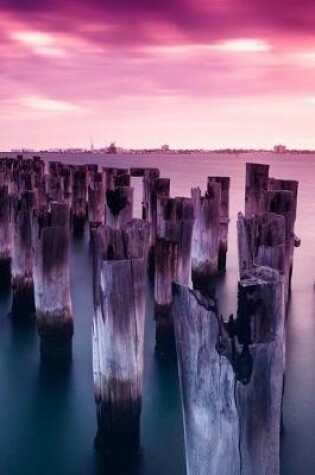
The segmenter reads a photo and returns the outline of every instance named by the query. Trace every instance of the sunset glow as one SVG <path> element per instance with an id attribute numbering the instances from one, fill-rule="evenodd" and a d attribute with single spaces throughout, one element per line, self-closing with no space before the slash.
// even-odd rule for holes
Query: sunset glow
<path id="1" fill-rule="evenodd" d="M 96 146 L 103 146 L 112 140 L 125 147 L 160 146 L 163 142 L 175 147 L 270 147 L 279 141 L 296 148 L 315 147 L 315 137 L 312 125 L 315 120 L 315 41 L 313 31 L 314 8 L 307 0 L 297 3 L 245 0 L 238 2 L 228 0 L 212 2 L 180 0 L 165 2 L 153 0 L 148 7 L 142 0 L 127 3 L 122 1 L 62 2 L 53 0 L 46 6 L 16 1 L 0 1 L 0 48 L 1 58 L 0 81 L 0 106 L 5 120 L 1 128 L 0 143 L 2 149 L 21 147 L 65 146 L 70 143 L 85 147 L 92 135 Z M 44 118 L 37 112 L 50 112 Z M 21 131 L 18 135 L 14 132 L 16 127 Z"/>

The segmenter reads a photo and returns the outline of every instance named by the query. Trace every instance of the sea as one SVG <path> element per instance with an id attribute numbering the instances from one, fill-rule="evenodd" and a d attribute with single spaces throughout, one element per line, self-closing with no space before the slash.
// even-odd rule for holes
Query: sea
<path id="1" fill-rule="evenodd" d="M 71 365 L 64 370 L 42 366 L 39 356 L 39 343 L 35 325 L 15 326 L 8 316 L 11 306 L 11 292 L 0 288 L 0 475 L 81 475 L 117 474 L 104 466 L 93 446 L 96 429 L 96 418 L 93 387 L 91 325 L 93 315 L 91 256 L 87 228 L 82 238 L 71 238 L 71 290 L 74 323 L 73 356 Z M 270 177 L 299 180 L 296 233 L 301 239 L 301 247 L 295 249 L 292 291 L 286 326 L 287 345 L 283 424 L 281 439 L 281 475 L 315 475 L 315 469 L 315 183 L 315 154 L 251 152 L 239 154 L 225 153 L 158 154 L 46 153 L 39 154 L 45 161 L 58 160 L 74 164 L 97 163 L 101 166 L 130 167 L 159 167 L 162 176 L 171 178 L 171 196 L 190 196 L 190 188 L 199 186 L 205 192 L 208 175 L 231 176 L 230 201 L 230 220 L 226 274 L 219 279 L 216 295 L 220 312 L 225 316 L 237 311 L 238 260 L 237 256 L 236 223 L 237 213 L 244 210 L 245 178 L 245 162 L 270 163 Z M 126 473 L 133 475 L 185 475 L 185 468 L 182 412 L 176 361 L 158 357 L 155 352 L 155 328 L 152 284 L 148 281 L 145 340 L 143 404 L 141 418 L 141 451 L 138 458 Z M 135 191 L 134 216 L 141 217 L 142 179 L 135 178 L 131 180 Z M 0 156 L 13 155 L 3 152 Z"/>

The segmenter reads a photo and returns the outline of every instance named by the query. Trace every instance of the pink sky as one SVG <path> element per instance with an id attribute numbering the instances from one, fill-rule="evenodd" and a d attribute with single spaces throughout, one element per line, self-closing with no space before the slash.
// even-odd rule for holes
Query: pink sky
<path id="1" fill-rule="evenodd" d="M 1 114 L 0 149 L 6 150 L 17 147 L 89 146 L 91 135 L 97 148 L 115 140 L 118 145 L 134 147 L 157 146 L 167 143 L 174 147 L 270 147 L 279 142 L 295 148 L 315 148 L 315 5 L 313 0 L 101 0 L 83 1 L 0 0 L 0 108 Z"/>

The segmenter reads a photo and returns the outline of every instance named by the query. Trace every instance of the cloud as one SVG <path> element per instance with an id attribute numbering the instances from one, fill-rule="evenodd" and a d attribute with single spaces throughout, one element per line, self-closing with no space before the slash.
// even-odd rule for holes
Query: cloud
<path id="1" fill-rule="evenodd" d="M 68 102 L 59 100 L 55 100 L 35 95 L 36 96 L 28 96 L 20 98 L 18 101 L 20 104 L 28 108 L 40 111 L 47 112 L 57 113 L 78 112 L 82 110 L 81 106 Z"/>

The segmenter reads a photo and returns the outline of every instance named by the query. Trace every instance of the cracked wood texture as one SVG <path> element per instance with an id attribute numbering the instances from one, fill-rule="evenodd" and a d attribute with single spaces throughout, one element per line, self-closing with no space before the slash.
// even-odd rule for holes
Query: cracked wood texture
<path id="1" fill-rule="evenodd" d="M 211 299 L 203 296 L 197 291 L 192 291 L 187 287 L 173 284 L 173 312 L 183 413 L 185 447 L 187 475 L 240 475 L 239 430 L 239 420 L 234 396 L 236 383 L 233 369 L 228 359 L 224 356 L 219 355 L 216 348 L 219 332 L 219 324 L 214 303 Z"/>
<path id="2" fill-rule="evenodd" d="M 280 432 L 283 394 L 284 374 L 284 283 L 283 276 L 276 270 L 264 267 L 255 270 L 250 279 L 244 279 L 239 282 L 238 313 L 236 325 L 238 329 L 238 337 L 240 344 L 248 345 L 249 350 L 252 360 L 252 372 L 250 380 L 246 385 L 237 382 L 235 394 L 240 426 L 240 451 L 241 475 L 280 475 Z"/>
<path id="3" fill-rule="evenodd" d="M 285 220 L 283 216 L 272 213 L 265 213 L 258 216 L 245 217 L 239 212 L 237 222 L 238 255 L 239 257 L 239 271 L 241 279 L 248 277 L 256 266 L 267 266 L 278 270 L 283 274 L 285 270 Z"/>

